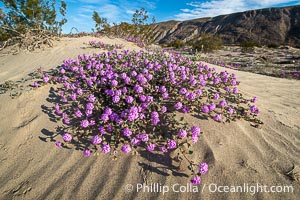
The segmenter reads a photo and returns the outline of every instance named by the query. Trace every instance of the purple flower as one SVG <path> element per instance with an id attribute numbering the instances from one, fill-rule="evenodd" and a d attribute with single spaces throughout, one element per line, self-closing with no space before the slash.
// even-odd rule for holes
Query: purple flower
<path id="1" fill-rule="evenodd" d="M 103 153 L 107 154 L 108 153 L 110 152 L 110 148 L 109 144 L 103 144 L 101 148 Z"/>
<path id="2" fill-rule="evenodd" d="M 232 80 L 231 83 L 232 86 L 235 86 L 237 84 L 236 80 Z"/>
<path id="3" fill-rule="evenodd" d="M 220 79 L 219 78 L 215 78 L 213 81 L 213 82 L 216 86 L 220 81 Z"/>
<path id="4" fill-rule="evenodd" d="M 72 101 L 76 101 L 76 93 L 72 93 L 70 97 Z"/>
<path id="5" fill-rule="evenodd" d="M 139 98 L 141 102 L 145 102 L 147 100 L 147 96 L 143 95 L 139 96 Z"/>
<path id="6" fill-rule="evenodd" d="M 141 141 L 146 142 L 150 139 L 149 138 L 148 134 L 144 133 L 143 133 L 139 135 L 141 136 L 140 137 Z"/>
<path id="7" fill-rule="evenodd" d="M 162 106 L 160 112 L 163 113 L 167 112 L 167 107 L 166 106 Z"/>
<path id="8" fill-rule="evenodd" d="M 131 150 L 131 149 L 130 145 L 126 144 L 121 147 L 121 151 L 125 153 L 129 153 Z"/>
<path id="9" fill-rule="evenodd" d="M 133 139 L 132 137 L 131 144 L 134 146 L 138 146 L 141 142 L 141 140 L 134 137 Z"/>
<path id="10" fill-rule="evenodd" d="M 196 93 L 198 96 L 201 96 L 203 93 L 201 89 L 198 89 Z"/>
<path id="11" fill-rule="evenodd" d="M 166 153 L 168 151 L 166 147 L 164 146 L 160 146 L 159 149 L 161 152 Z"/>
<path id="12" fill-rule="evenodd" d="M 77 118 L 83 117 L 82 116 L 83 114 L 82 113 L 79 109 L 74 112 L 76 113 L 74 113 Z"/>
<path id="13" fill-rule="evenodd" d="M 122 89 L 122 93 L 126 94 L 128 92 L 127 87 L 123 87 Z"/>
<path id="14" fill-rule="evenodd" d="M 231 107 L 230 108 L 229 106 L 228 111 L 231 116 L 234 112 L 234 109 Z"/>
<path id="15" fill-rule="evenodd" d="M 127 77 L 127 74 L 123 72 L 123 74 L 122 72 L 120 76 L 123 80 L 124 79 Z"/>
<path id="16" fill-rule="evenodd" d="M 93 110 L 94 108 L 94 107 L 93 103 L 87 103 L 86 105 L 86 109 L 89 110 Z"/>
<path id="17" fill-rule="evenodd" d="M 96 99 L 94 95 L 92 94 L 91 93 L 88 97 L 88 101 L 92 103 L 94 103 Z"/>
<path id="18" fill-rule="evenodd" d="M 191 92 L 190 93 L 186 93 L 188 94 L 186 98 L 190 100 L 193 100 L 197 98 L 195 97 L 197 97 L 195 93 Z"/>
<path id="19" fill-rule="evenodd" d="M 204 162 L 200 164 L 199 167 L 199 173 L 202 174 L 206 174 L 208 171 L 208 164 Z"/>
<path id="20" fill-rule="evenodd" d="M 222 115 L 221 114 L 217 114 L 214 116 L 214 120 L 218 122 L 220 122 L 222 119 Z"/>
<path id="21" fill-rule="evenodd" d="M 250 101 L 253 103 L 256 103 L 257 101 L 257 97 L 252 97 L 254 98 Z"/>
<path id="22" fill-rule="evenodd" d="M 66 142 L 70 142 L 72 140 L 72 136 L 68 133 L 64 133 L 63 138 L 64 141 Z"/>
<path id="23" fill-rule="evenodd" d="M 147 151 L 151 152 L 154 151 L 155 147 L 155 144 L 150 143 L 147 147 L 146 146 Z"/>
<path id="24" fill-rule="evenodd" d="M 112 115 L 113 112 L 111 108 L 107 107 L 106 107 L 104 111 L 104 114 L 111 115 Z"/>
<path id="25" fill-rule="evenodd" d="M 80 88 L 79 87 L 76 91 L 76 92 L 78 95 L 82 95 L 83 93 L 82 89 Z"/>
<path id="26" fill-rule="evenodd" d="M 108 125 L 107 127 L 107 131 L 110 132 L 114 129 L 113 128 L 112 125 Z"/>
<path id="27" fill-rule="evenodd" d="M 81 127 L 86 128 L 89 126 L 89 121 L 87 120 L 82 120 L 80 124 Z"/>
<path id="28" fill-rule="evenodd" d="M 90 150 L 86 149 L 87 150 L 84 150 L 83 154 L 85 155 L 83 156 L 89 157 L 91 154 Z"/>
<path id="29" fill-rule="evenodd" d="M 229 87 L 225 87 L 224 89 L 226 92 L 230 92 L 230 88 Z"/>
<path id="30" fill-rule="evenodd" d="M 175 105 L 175 109 L 178 110 L 180 110 L 182 107 L 183 106 L 181 102 L 177 102 Z"/>
<path id="31" fill-rule="evenodd" d="M 112 99 L 113 103 L 118 103 L 120 101 L 120 97 L 118 96 L 114 96 Z"/>
<path id="32" fill-rule="evenodd" d="M 118 85 L 118 81 L 114 80 L 111 81 L 111 86 L 114 87 L 116 87 Z"/>
<path id="33" fill-rule="evenodd" d="M 175 140 L 169 140 L 167 144 L 168 148 L 168 149 L 172 149 L 176 148 L 177 145 Z"/>
<path id="34" fill-rule="evenodd" d="M 100 126 L 99 129 L 99 133 L 102 135 L 106 133 L 105 130 L 104 126 Z"/>
<path id="35" fill-rule="evenodd" d="M 139 115 L 138 110 L 138 108 L 134 106 L 130 108 L 127 119 L 130 121 L 134 121 L 134 120 L 138 119 Z"/>
<path id="36" fill-rule="evenodd" d="M 36 87 L 38 87 L 40 85 L 36 82 L 34 82 L 33 86 Z"/>
<path id="37" fill-rule="evenodd" d="M 56 141 L 55 144 L 58 148 L 61 148 L 62 147 L 62 143 L 58 141 Z"/>
<path id="38" fill-rule="evenodd" d="M 95 135 L 92 139 L 92 144 L 97 145 L 101 143 L 102 141 L 101 137 L 100 137 L 97 135 Z"/>
<path id="39" fill-rule="evenodd" d="M 153 96 L 147 96 L 147 100 L 146 100 L 148 103 L 153 102 Z"/>
<path id="40" fill-rule="evenodd" d="M 182 110 L 183 113 L 188 113 L 190 110 L 191 109 L 187 106 L 184 106 Z"/>
<path id="41" fill-rule="evenodd" d="M 209 111 L 211 111 L 215 110 L 216 106 L 214 103 L 210 103 L 212 104 L 209 104 Z"/>
<path id="42" fill-rule="evenodd" d="M 143 93 L 143 87 L 139 86 L 140 85 L 136 85 L 135 84 L 134 89 L 137 94 L 139 94 Z"/>
<path id="43" fill-rule="evenodd" d="M 258 108 L 254 105 L 253 104 L 250 108 L 250 110 L 252 113 L 256 113 L 255 112 L 257 109 Z"/>
<path id="44" fill-rule="evenodd" d="M 127 127 L 125 128 L 124 128 L 122 132 L 124 136 L 129 137 L 132 135 L 132 131 Z"/>
<path id="45" fill-rule="evenodd" d="M 44 76 L 43 79 L 44 83 L 48 83 L 50 79 L 48 76 Z"/>
<path id="46" fill-rule="evenodd" d="M 122 91 L 120 90 L 116 90 L 114 95 L 117 96 L 121 96 L 122 95 Z"/>
<path id="47" fill-rule="evenodd" d="M 169 94 L 167 93 L 163 93 L 162 96 L 163 99 L 168 99 L 169 98 Z"/>
<path id="48" fill-rule="evenodd" d="M 151 124 L 154 126 L 156 126 L 160 121 L 160 119 L 158 118 L 152 118 L 151 120 Z"/>
<path id="49" fill-rule="evenodd" d="M 219 102 L 219 106 L 222 108 L 226 107 L 227 106 L 227 102 L 224 100 L 223 100 Z"/>
<path id="50" fill-rule="evenodd" d="M 178 135 L 179 139 L 180 137 L 181 139 L 186 137 L 187 135 L 187 131 L 185 130 L 179 130 Z"/>
<path id="51" fill-rule="evenodd" d="M 201 130 L 199 126 L 193 126 L 192 125 L 191 130 L 192 135 L 194 135 L 198 136 L 201 132 Z"/>
<path id="52" fill-rule="evenodd" d="M 159 118 L 159 113 L 155 111 L 154 110 L 151 114 L 151 117 L 152 119 Z"/>
<path id="53" fill-rule="evenodd" d="M 239 88 L 235 87 L 233 89 L 233 94 L 237 94 L 239 90 L 237 89 Z"/>
<path id="54" fill-rule="evenodd" d="M 198 136 L 196 135 L 192 135 L 192 142 L 195 143 L 198 141 Z"/>
<path id="55" fill-rule="evenodd" d="M 125 98 L 126 103 L 131 104 L 133 101 L 134 100 L 132 96 L 126 96 L 126 100 Z"/>
<path id="56" fill-rule="evenodd" d="M 201 80 L 200 83 L 200 84 L 203 88 L 206 84 L 206 81 L 205 80 Z"/>
<path id="57" fill-rule="evenodd" d="M 125 85 L 126 84 L 130 84 L 131 80 L 129 77 L 126 77 L 124 80 Z"/>
<path id="58" fill-rule="evenodd" d="M 206 105 L 205 104 L 202 108 L 202 112 L 204 113 L 208 113 L 210 110 L 208 106 Z"/>
<path id="59" fill-rule="evenodd" d="M 166 92 L 166 87 L 164 86 L 160 86 L 159 88 L 159 92 L 164 93 Z"/>
<path id="60" fill-rule="evenodd" d="M 201 178 L 199 176 L 195 176 L 191 179 L 191 183 L 194 185 L 199 185 L 201 182 Z"/>
<path id="61" fill-rule="evenodd" d="M 130 75 L 134 77 L 137 76 L 137 72 L 135 71 L 131 71 Z"/>
<path id="62" fill-rule="evenodd" d="M 185 88 L 181 88 L 179 92 L 181 93 L 179 94 L 185 95 L 187 93 L 187 89 Z"/>
<path id="63" fill-rule="evenodd" d="M 219 93 L 215 93 L 213 97 L 215 100 L 219 99 L 220 97 Z"/>
<path id="64" fill-rule="evenodd" d="M 91 117 L 92 116 L 92 112 L 94 111 L 90 110 L 86 110 L 85 113 L 87 117 Z"/>

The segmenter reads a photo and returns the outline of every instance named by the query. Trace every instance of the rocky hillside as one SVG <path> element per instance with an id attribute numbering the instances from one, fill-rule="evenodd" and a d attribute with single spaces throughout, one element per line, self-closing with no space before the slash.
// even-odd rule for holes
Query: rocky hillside
<path id="1" fill-rule="evenodd" d="M 288 44 L 293 46 L 300 45 L 300 4 L 299 6 L 295 6 L 280 8 L 271 8 L 254 10 L 219 16 L 211 18 L 204 18 L 185 21 L 169 21 L 156 24 L 154 31 L 154 40 L 160 44 L 167 43 L 178 39 L 181 40 L 188 40 L 194 37 L 199 37 L 202 32 L 211 33 L 215 33 L 221 36 L 224 42 L 228 44 L 237 43 L 245 41 L 251 41 L 263 44 Z"/>

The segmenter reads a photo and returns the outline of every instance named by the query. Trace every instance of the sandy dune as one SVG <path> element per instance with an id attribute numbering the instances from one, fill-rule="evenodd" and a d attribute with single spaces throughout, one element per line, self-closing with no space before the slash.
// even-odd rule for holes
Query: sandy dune
<path id="1" fill-rule="evenodd" d="M 197 160 L 203 160 L 209 163 L 210 169 L 208 175 L 204 176 L 198 192 L 182 192 L 178 193 L 171 191 L 167 193 L 140 191 L 126 192 L 127 184 L 135 185 L 145 181 L 148 185 L 155 183 L 171 187 L 175 184 L 186 186 L 189 179 L 182 173 L 174 173 L 169 159 L 163 159 L 158 155 L 153 155 L 142 153 L 141 157 L 120 154 L 116 161 L 102 154 L 88 158 L 84 157 L 81 151 L 76 150 L 71 146 L 69 150 L 56 148 L 52 138 L 56 133 L 57 122 L 52 121 L 51 85 L 44 86 L 35 90 L 25 92 L 17 98 L 11 99 L 8 94 L 0 95 L 0 199 L 134 199 L 271 199 L 298 199 L 300 195 L 299 175 L 300 157 L 300 81 L 274 78 L 240 71 L 226 70 L 236 73 L 238 78 L 241 82 L 240 90 L 244 95 L 257 96 L 259 100 L 258 105 L 261 109 L 261 118 L 265 124 L 262 129 L 257 129 L 250 126 L 248 122 L 242 121 L 229 124 L 220 124 L 213 121 L 200 119 L 195 115 L 185 115 L 185 120 L 192 125 L 200 125 L 204 135 L 194 147 L 193 157 Z M 39 67 L 46 69 L 53 68 L 61 64 L 64 59 L 71 58 L 83 53 L 90 54 L 98 49 L 84 48 L 83 42 L 87 42 L 94 38 L 84 37 L 77 39 L 64 39 L 56 43 L 54 48 L 38 53 L 24 53 L 14 56 L 0 57 L 0 84 L 6 80 L 18 80 Z M 213 190 L 213 184 L 228 186 L 236 186 L 246 184 L 250 186 L 257 184 L 271 186 L 293 186 L 293 192 L 274 193 L 270 192 L 248 193 L 244 192 L 230 193 L 209 191 L 209 185 Z M 140 49 L 125 40 L 103 38 L 102 41 L 112 44 L 117 43 L 122 43 L 126 45 L 125 49 Z M 290 176 L 285 175 L 295 167 Z M 225 69 L 216 66 L 217 70 Z"/>

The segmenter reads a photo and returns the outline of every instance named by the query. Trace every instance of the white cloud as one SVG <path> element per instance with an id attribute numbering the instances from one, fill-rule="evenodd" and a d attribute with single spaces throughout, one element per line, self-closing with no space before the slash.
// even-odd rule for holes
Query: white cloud
<path id="1" fill-rule="evenodd" d="M 290 0 L 209 0 L 211 1 L 201 2 L 194 1 L 194 2 L 187 3 L 187 6 L 192 7 L 190 8 L 183 8 L 180 10 L 181 12 L 175 15 L 176 20 L 180 20 L 181 21 L 191 19 L 206 17 L 212 17 L 220 15 L 227 14 L 249 10 L 262 8 L 274 6 L 281 4 L 291 3 L 291 2 L 295 3 L 296 2 L 300 3 L 300 1 Z"/>

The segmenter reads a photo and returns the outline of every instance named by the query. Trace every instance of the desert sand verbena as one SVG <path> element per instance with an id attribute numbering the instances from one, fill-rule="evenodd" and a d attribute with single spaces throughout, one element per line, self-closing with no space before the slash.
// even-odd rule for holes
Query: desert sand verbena
<path id="1" fill-rule="evenodd" d="M 189 179 L 175 174 L 156 158 L 145 156 L 138 157 L 120 154 L 114 162 L 110 157 L 102 154 L 88 158 L 84 157 L 81 152 L 74 149 L 59 149 L 46 137 L 56 133 L 56 123 L 51 121 L 45 112 L 53 106 L 47 99 L 52 86 L 48 85 L 37 89 L 25 92 L 13 100 L 8 94 L 0 95 L 0 199 L 143 199 L 147 199 L 155 197 L 165 199 L 214 199 L 218 198 L 231 199 L 295 199 L 300 196 L 299 186 L 300 147 L 300 82 L 296 80 L 281 79 L 227 69 L 227 71 L 236 73 L 238 79 L 241 83 L 238 89 L 245 95 L 258 97 L 258 105 L 261 109 L 261 118 L 264 123 L 263 129 L 257 129 L 250 126 L 248 122 L 241 121 L 224 124 L 217 123 L 212 120 L 202 120 L 192 115 L 185 116 L 185 120 L 192 125 L 199 125 L 204 133 L 199 142 L 193 147 L 195 160 L 204 160 L 208 162 L 210 167 L 209 174 L 203 177 L 203 183 L 199 187 L 213 183 L 220 185 L 241 185 L 245 183 L 252 185 L 292 185 L 295 191 L 287 193 L 257 193 L 253 195 L 249 193 L 210 193 L 207 188 L 203 191 L 195 192 L 168 193 L 132 192 L 126 192 L 125 188 L 127 184 L 137 185 L 147 179 L 147 184 L 154 183 L 171 186 L 175 184 L 186 185 Z M 36 53 L 25 53 L 0 57 L 0 83 L 9 80 L 18 80 L 40 67 L 46 70 L 59 66 L 64 59 L 75 58 L 80 54 L 91 54 L 100 50 L 88 48 L 83 44 L 100 38 L 83 37 L 81 38 L 64 38 L 57 42 L 53 48 Z M 104 37 L 99 40 L 109 44 L 121 43 L 125 45 L 124 49 L 139 50 L 140 48 L 122 39 L 111 39 Z M 296 180 L 292 181 L 286 173 L 294 168 L 291 174 Z M 213 66 L 218 70 L 224 70 L 224 68 Z M 142 166 L 148 169 L 142 171 Z"/>

